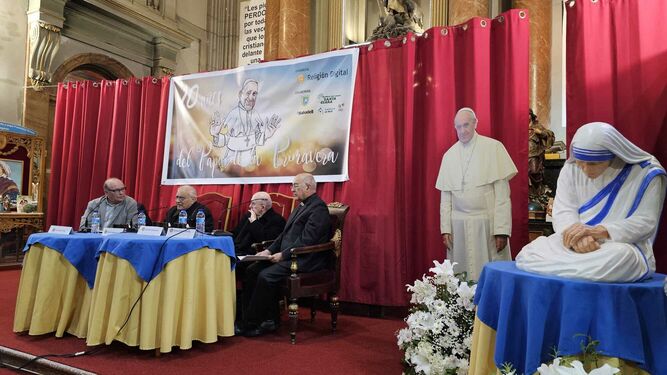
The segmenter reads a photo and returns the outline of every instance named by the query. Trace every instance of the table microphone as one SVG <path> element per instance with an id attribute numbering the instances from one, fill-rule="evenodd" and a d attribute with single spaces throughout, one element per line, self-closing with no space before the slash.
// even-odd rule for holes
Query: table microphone
<path id="1" fill-rule="evenodd" d="M 93 210 L 91 210 L 86 214 L 83 227 L 80 227 L 78 232 L 81 233 L 90 233 L 91 230 L 88 225 L 88 217 L 99 208 L 103 201 L 107 199 L 106 195 L 104 195 L 99 198 L 100 200 Z"/>

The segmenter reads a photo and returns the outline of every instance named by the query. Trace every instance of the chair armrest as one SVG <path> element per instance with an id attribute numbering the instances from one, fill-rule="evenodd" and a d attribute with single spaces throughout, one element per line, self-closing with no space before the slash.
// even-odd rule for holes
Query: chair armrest
<path id="1" fill-rule="evenodd" d="M 291 259 L 290 269 L 291 271 L 290 279 L 298 278 L 297 274 L 298 270 L 297 255 L 308 254 L 326 251 L 335 250 L 335 244 L 333 241 L 329 241 L 329 242 L 322 244 L 300 247 L 290 249 Z"/>
<path id="2" fill-rule="evenodd" d="M 307 254 L 320 252 L 330 250 L 335 250 L 335 244 L 333 241 L 329 241 L 329 242 L 321 244 L 301 247 L 294 248 L 290 249 L 291 255 L 294 256 L 302 254 Z"/>

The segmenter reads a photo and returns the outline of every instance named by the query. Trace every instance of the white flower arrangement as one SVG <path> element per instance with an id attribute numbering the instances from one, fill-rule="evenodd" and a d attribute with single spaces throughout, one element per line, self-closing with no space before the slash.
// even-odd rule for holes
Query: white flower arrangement
<path id="1" fill-rule="evenodd" d="M 580 343 L 582 351 L 580 356 L 584 362 L 577 360 L 573 360 L 573 357 L 569 357 L 563 358 L 559 356 L 558 351 L 554 348 L 553 361 L 549 364 L 542 364 L 536 371 L 541 375 L 611 375 L 621 372 L 618 368 L 605 364 L 599 367 L 600 352 L 597 349 L 600 341 L 594 340 L 589 336 L 578 334 L 574 336 L 580 336 L 586 338 Z M 504 363 L 499 372 L 503 375 L 516 375 L 516 372 L 510 363 Z M 586 369 L 591 369 L 588 373 Z"/>
<path id="2" fill-rule="evenodd" d="M 607 364 L 605 364 L 601 367 L 594 369 L 590 372 L 586 372 L 583 363 L 577 360 L 575 360 L 569 363 L 570 366 L 561 365 L 561 358 L 555 358 L 551 365 L 543 364 L 537 369 L 540 375 L 612 375 L 621 371 L 618 368 L 612 367 Z"/>
<path id="3" fill-rule="evenodd" d="M 397 334 L 399 348 L 405 352 L 403 361 L 406 374 L 468 374 L 470 350 L 472 339 L 472 330 L 475 316 L 473 300 L 476 288 L 475 284 L 466 280 L 464 275 L 454 273 L 453 267 L 455 263 L 446 260 L 442 263 L 433 261 L 435 266 L 429 270 L 434 275 L 424 275 L 421 280 L 416 280 L 414 285 L 407 285 L 407 290 L 412 293 L 411 300 L 413 307 L 409 316 L 405 320 L 408 326 L 400 330 Z"/>

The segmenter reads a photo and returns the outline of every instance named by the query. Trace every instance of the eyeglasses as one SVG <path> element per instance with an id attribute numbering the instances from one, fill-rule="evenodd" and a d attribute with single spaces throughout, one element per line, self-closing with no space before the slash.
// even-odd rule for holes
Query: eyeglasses
<path id="1" fill-rule="evenodd" d="M 126 190 L 126 187 L 120 187 L 122 188 L 112 189 L 108 189 L 105 191 L 113 193 L 118 193 L 122 192 Z"/>

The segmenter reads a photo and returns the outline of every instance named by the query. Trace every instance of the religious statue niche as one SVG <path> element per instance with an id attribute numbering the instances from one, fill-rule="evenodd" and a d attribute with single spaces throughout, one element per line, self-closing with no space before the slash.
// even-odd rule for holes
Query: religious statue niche
<path id="1" fill-rule="evenodd" d="M 42 211 L 41 198 L 40 192 L 43 184 L 44 164 L 44 140 L 39 137 L 0 131 L 0 198 L 2 202 L 0 212 L 7 212 L 30 213 Z"/>
<path id="2" fill-rule="evenodd" d="M 544 168 L 545 152 L 553 146 L 555 139 L 554 133 L 540 124 L 532 109 L 528 111 L 530 116 L 529 135 L 529 154 L 528 161 L 529 183 L 529 195 L 530 207 L 536 211 L 544 211 L 547 207 L 550 198 L 553 198 L 553 192 L 544 181 Z"/>
<path id="3" fill-rule="evenodd" d="M 368 41 L 393 38 L 405 35 L 409 32 L 420 33 L 424 33 L 422 18 L 422 14 L 417 3 L 413 0 L 377 0 L 381 13 L 379 24 L 373 31 Z"/>

